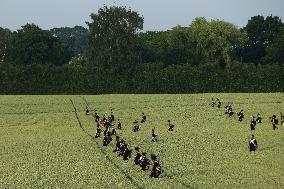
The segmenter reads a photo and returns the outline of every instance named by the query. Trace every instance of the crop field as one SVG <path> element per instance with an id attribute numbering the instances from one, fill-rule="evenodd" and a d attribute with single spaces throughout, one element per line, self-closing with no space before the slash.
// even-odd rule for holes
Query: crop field
<path id="1" fill-rule="evenodd" d="M 174 95 L 119 95 L 61 96 L 0 96 L 0 188 L 136 188 L 140 189 L 147 188 L 167 188 L 171 189 L 194 188 L 284 188 L 284 126 L 278 126 L 279 130 L 273 130 L 268 118 L 275 113 L 279 119 L 281 110 L 284 114 L 284 93 L 256 94 L 239 94 L 196 94 Z M 149 153 L 159 153 L 159 157 L 162 163 L 163 173 L 160 178 L 149 178 L 150 171 L 143 172 L 138 166 L 133 164 L 133 157 L 128 161 L 124 161 L 114 152 L 115 140 L 107 147 L 102 147 L 102 138 L 94 139 L 96 127 L 93 117 L 85 115 L 85 108 L 87 104 L 91 107 L 96 109 L 100 115 L 113 109 L 116 119 L 121 118 L 123 124 L 122 130 L 118 130 L 118 135 L 126 141 L 132 149 L 137 146 Z M 221 109 L 214 108 L 209 105 L 212 97 L 218 98 L 223 102 L 232 101 L 233 111 L 239 111 L 243 109 L 245 117 L 243 122 L 238 122 L 236 115 L 231 118 L 225 117 L 224 103 Z M 257 125 L 254 133 L 259 146 L 256 152 L 249 153 L 248 148 L 248 137 L 252 134 L 249 127 L 250 115 L 262 114 L 263 123 Z M 132 124 L 135 119 L 138 119 L 143 111 L 147 116 L 147 123 L 141 127 L 141 131 L 133 133 Z M 169 118 L 175 125 L 173 135 L 167 133 L 167 122 Z M 155 126 L 158 136 L 158 142 L 151 143 L 151 130 Z"/>

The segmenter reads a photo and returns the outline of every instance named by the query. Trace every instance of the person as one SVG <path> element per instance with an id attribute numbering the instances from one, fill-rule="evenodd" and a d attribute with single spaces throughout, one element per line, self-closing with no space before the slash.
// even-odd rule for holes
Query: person
<path id="1" fill-rule="evenodd" d="M 135 165 L 139 165 L 140 163 L 140 159 L 142 155 L 140 151 L 140 148 L 139 147 L 135 147 L 136 155 L 134 159 L 134 163 Z"/>
<path id="2" fill-rule="evenodd" d="M 104 122 L 104 127 L 108 130 L 111 126 L 111 124 L 108 119 Z"/>
<path id="3" fill-rule="evenodd" d="M 273 115 L 271 119 L 272 126 L 273 130 L 278 129 L 277 125 L 278 123 L 278 118 L 277 120 L 276 115 Z"/>
<path id="4" fill-rule="evenodd" d="M 136 120 L 132 123 L 134 124 L 133 127 L 133 132 L 136 132 L 140 130 L 140 126 L 137 120 Z"/>
<path id="5" fill-rule="evenodd" d="M 225 114 L 227 114 L 229 118 L 231 118 L 233 114 L 232 106 L 228 101 L 228 105 L 224 107 L 226 108 Z"/>
<path id="6" fill-rule="evenodd" d="M 103 119 L 101 120 L 106 121 L 108 117 L 107 115 L 107 112 L 105 112 L 104 116 L 103 114 Z"/>
<path id="7" fill-rule="evenodd" d="M 121 129 L 122 129 L 122 123 L 120 119 L 118 119 L 118 127 L 116 128 Z"/>
<path id="8" fill-rule="evenodd" d="M 146 121 L 146 115 L 143 113 L 142 112 L 141 119 L 141 123 L 145 123 Z"/>
<path id="9" fill-rule="evenodd" d="M 161 165 L 159 159 L 158 160 L 157 155 L 153 154 L 152 153 L 151 157 L 153 164 L 151 165 L 153 165 L 150 176 L 152 179 L 152 177 L 157 178 L 160 176 L 161 172 Z"/>
<path id="10" fill-rule="evenodd" d="M 221 102 L 217 97 L 217 108 L 221 108 Z"/>
<path id="11" fill-rule="evenodd" d="M 86 115 L 90 115 L 90 111 L 88 106 L 86 106 Z"/>
<path id="12" fill-rule="evenodd" d="M 131 151 L 128 146 L 129 145 L 125 144 L 125 148 L 123 152 L 123 160 L 125 161 L 131 158 Z"/>
<path id="13" fill-rule="evenodd" d="M 95 122 L 99 122 L 100 121 L 100 117 L 96 112 L 94 118 L 95 118 Z"/>
<path id="14" fill-rule="evenodd" d="M 99 138 L 101 133 L 101 129 L 99 125 L 98 125 L 96 129 L 96 131 L 95 138 Z"/>
<path id="15" fill-rule="evenodd" d="M 243 110 L 241 110 L 241 111 L 237 113 L 237 115 L 239 119 L 240 122 L 243 120 L 244 116 Z"/>
<path id="16" fill-rule="evenodd" d="M 107 132 L 103 140 L 103 146 L 106 146 L 107 148 L 108 144 L 112 141 L 111 133 L 109 132 Z"/>
<path id="17" fill-rule="evenodd" d="M 252 135 L 250 140 L 249 141 L 249 147 L 248 145 L 249 149 L 250 153 L 251 151 L 255 151 L 257 148 L 258 147 L 256 139 L 255 140 L 254 135 Z"/>
<path id="18" fill-rule="evenodd" d="M 142 154 L 140 158 L 140 167 L 143 168 L 141 169 L 145 171 L 149 169 L 149 168 L 148 164 L 149 166 L 149 161 L 147 157 L 147 153 L 146 152 L 142 152 Z"/>
<path id="19" fill-rule="evenodd" d="M 250 127 L 251 131 L 255 130 L 256 123 L 255 118 L 253 115 L 251 116 Z"/>
<path id="20" fill-rule="evenodd" d="M 112 135 L 116 135 L 116 128 L 114 127 L 112 127 L 111 135 L 112 133 Z"/>
<path id="21" fill-rule="evenodd" d="M 171 122 L 172 121 L 168 120 L 168 131 L 171 135 L 172 134 L 174 126 Z"/>
<path id="22" fill-rule="evenodd" d="M 216 103 L 215 102 L 213 98 L 211 100 L 211 107 L 214 107 Z"/>
<path id="23" fill-rule="evenodd" d="M 116 143 L 115 148 L 113 152 L 116 152 L 120 150 L 120 142 L 121 144 L 120 137 L 118 136 L 116 136 Z"/>
<path id="24" fill-rule="evenodd" d="M 111 122 L 113 122 L 115 120 L 114 113 L 112 109 L 111 110 L 111 116 L 110 114 Z"/>
<path id="25" fill-rule="evenodd" d="M 258 113 L 256 120 L 257 123 L 262 123 L 262 118 L 260 114 Z"/>
<path id="26" fill-rule="evenodd" d="M 150 141 L 155 142 L 157 142 L 157 136 L 159 136 L 155 133 L 155 129 L 153 127 L 152 132 L 152 140 Z"/>

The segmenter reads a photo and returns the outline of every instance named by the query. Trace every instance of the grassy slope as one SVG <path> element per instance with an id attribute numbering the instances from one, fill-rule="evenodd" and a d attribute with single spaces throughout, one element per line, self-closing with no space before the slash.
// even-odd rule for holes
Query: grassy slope
<path id="1" fill-rule="evenodd" d="M 173 188 L 284 188 L 284 127 L 274 132 L 268 121 L 268 117 L 280 111 L 284 112 L 284 94 L 280 93 L 274 94 L 207 94 L 185 95 L 116 95 L 84 96 L 90 105 L 97 108 L 101 114 L 113 107 L 116 117 L 122 117 L 124 128 L 119 133 L 133 148 L 138 145 L 150 152 L 160 152 L 160 157 L 164 165 L 165 171 L 161 179 L 150 179 L 149 174 L 141 171 L 130 162 L 125 162 L 112 152 L 114 143 L 109 148 L 101 150 L 101 139 L 97 140 L 91 139 L 95 132 L 94 122 L 92 118 L 84 115 L 85 101 L 79 96 L 0 96 L 0 160 L 0 188 L 57 188 Z M 218 97 L 224 101 L 232 101 L 235 112 L 243 108 L 245 115 L 244 123 L 239 123 L 236 118 L 228 119 L 224 116 L 224 109 L 218 110 L 209 106 L 211 97 Z M 247 141 L 250 134 L 249 126 L 249 115 L 260 112 L 264 118 L 264 123 L 257 126 L 255 134 L 259 144 L 258 152 L 250 154 L 247 150 Z M 140 132 L 133 134 L 131 130 L 132 123 L 141 113 L 145 112 L 149 121 Z M 166 119 L 172 119 L 176 126 L 173 137 L 167 134 Z M 159 137 L 159 142 L 154 144 L 150 143 L 151 127 L 156 127 Z M 74 102 L 83 129 L 80 127 L 70 100 Z"/>

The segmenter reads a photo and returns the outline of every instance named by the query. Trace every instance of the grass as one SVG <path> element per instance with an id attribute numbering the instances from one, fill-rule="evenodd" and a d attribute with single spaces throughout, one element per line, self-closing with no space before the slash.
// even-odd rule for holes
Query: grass
<path id="1" fill-rule="evenodd" d="M 270 94 L 203 94 L 181 95 L 109 95 L 87 96 L 0 96 L 0 188 L 172 188 L 284 188 L 284 127 L 280 125 L 278 130 L 273 131 L 268 119 L 273 114 L 279 115 L 280 111 L 284 112 L 284 93 L 272 93 Z M 159 156 L 163 164 L 164 172 L 160 179 L 149 179 L 149 172 L 143 172 L 130 161 L 125 162 L 113 152 L 114 142 L 107 148 L 102 148 L 102 139 L 94 140 L 95 130 L 95 121 L 89 116 L 85 116 L 86 101 L 101 114 L 113 108 L 116 118 L 121 117 L 123 124 L 123 129 L 117 133 L 128 142 L 132 148 L 139 146 L 150 154 L 159 152 Z M 224 108 L 220 109 L 209 107 L 211 97 L 220 98 L 223 102 L 232 101 L 234 111 L 244 110 L 245 118 L 242 123 L 238 122 L 236 116 L 231 119 L 225 117 Z M 255 136 L 259 144 L 259 149 L 254 153 L 249 153 L 247 148 L 248 138 L 251 134 L 249 127 L 249 115 L 258 113 L 263 116 L 264 122 L 256 127 Z M 137 134 L 132 132 L 132 123 L 142 112 L 146 113 L 148 121 Z M 154 126 L 157 130 L 160 140 L 156 143 L 151 143 L 151 130 Z M 167 119 L 172 120 L 175 125 L 174 132 L 172 136 L 167 133 Z"/>

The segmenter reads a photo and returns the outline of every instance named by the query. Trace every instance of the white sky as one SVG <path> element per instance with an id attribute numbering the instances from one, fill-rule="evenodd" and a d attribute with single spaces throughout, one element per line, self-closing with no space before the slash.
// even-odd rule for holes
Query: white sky
<path id="1" fill-rule="evenodd" d="M 129 7 L 144 17 L 144 30 L 166 30 L 178 25 L 186 26 L 190 25 L 193 19 L 197 17 L 202 16 L 208 19 L 219 19 L 228 21 L 242 28 L 252 16 L 260 15 L 269 16 L 267 15 L 279 16 L 284 23 L 284 0 L 119 0 L 115 1 L 101 0 L 0 0 L 0 27 L 8 28 L 12 30 L 18 29 L 27 23 L 34 23 L 45 29 L 50 29 L 56 27 L 62 27 L 67 26 L 72 27 L 76 25 L 87 27 L 85 22 L 90 20 L 90 13 L 96 13 L 98 9 L 104 5 L 121 5 Z"/>

